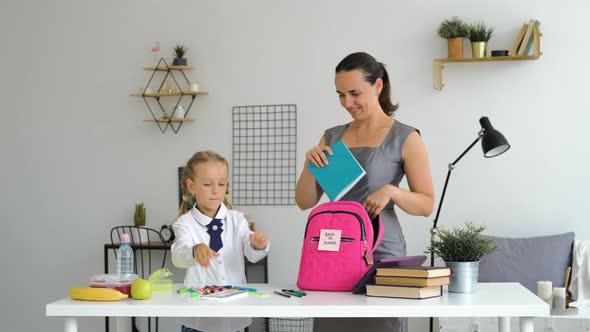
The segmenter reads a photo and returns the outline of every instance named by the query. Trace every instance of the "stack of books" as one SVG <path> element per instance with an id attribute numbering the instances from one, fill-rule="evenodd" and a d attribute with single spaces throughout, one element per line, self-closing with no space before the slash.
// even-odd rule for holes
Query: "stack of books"
<path id="1" fill-rule="evenodd" d="M 442 295 L 442 286 L 450 284 L 451 268 L 443 267 L 429 267 L 421 266 L 419 267 L 402 267 L 378 268 L 376 272 L 375 283 L 367 285 L 367 296 L 388 297 L 419 299 L 437 297 Z"/>
<path id="2" fill-rule="evenodd" d="M 538 30 L 540 25 L 540 21 L 532 19 L 527 23 L 523 23 L 523 24 L 516 37 L 513 42 L 512 46 L 508 53 L 509 56 L 526 56 L 530 55 L 533 50 L 534 39 L 535 29 Z"/>

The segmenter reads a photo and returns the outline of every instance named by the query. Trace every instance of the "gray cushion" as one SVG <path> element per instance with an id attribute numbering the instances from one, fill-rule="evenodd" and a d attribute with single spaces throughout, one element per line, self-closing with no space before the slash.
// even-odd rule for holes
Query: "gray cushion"
<path id="1" fill-rule="evenodd" d="M 537 294 L 537 281 L 545 280 L 552 281 L 554 287 L 563 287 L 566 269 L 570 264 L 570 257 L 575 234 L 572 232 L 548 236 L 525 238 L 507 238 L 488 236 L 494 240 L 494 244 L 498 247 L 498 251 L 483 257 L 480 261 L 479 282 L 519 282 L 533 293 Z"/>

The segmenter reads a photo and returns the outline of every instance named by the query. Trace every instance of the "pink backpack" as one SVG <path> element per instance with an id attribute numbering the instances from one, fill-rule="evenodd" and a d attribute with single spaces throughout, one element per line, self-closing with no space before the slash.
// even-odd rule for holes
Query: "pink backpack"
<path id="1" fill-rule="evenodd" d="M 355 285 L 370 268 L 373 263 L 373 252 L 382 239 L 383 229 L 380 216 L 371 221 L 361 203 L 350 201 L 336 201 L 322 204 L 313 209 L 309 215 L 305 232 L 297 283 L 298 289 L 325 291 L 351 291 Z M 340 231 L 339 247 L 333 243 L 335 236 L 330 236 L 338 233 Z M 328 246 L 329 250 L 322 249 L 322 244 Z"/>

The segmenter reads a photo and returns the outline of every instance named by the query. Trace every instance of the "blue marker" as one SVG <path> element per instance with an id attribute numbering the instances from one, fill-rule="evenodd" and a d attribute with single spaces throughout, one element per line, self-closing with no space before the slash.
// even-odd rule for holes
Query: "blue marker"
<path id="1" fill-rule="evenodd" d="M 257 289 L 256 288 L 252 288 L 237 286 L 233 286 L 234 289 L 247 291 L 250 292 L 257 292 Z"/>

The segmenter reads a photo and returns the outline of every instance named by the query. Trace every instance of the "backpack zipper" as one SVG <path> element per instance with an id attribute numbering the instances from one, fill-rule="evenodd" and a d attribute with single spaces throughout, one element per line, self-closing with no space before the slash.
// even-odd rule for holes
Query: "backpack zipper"
<path id="1" fill-rule="evenodd" d="M 307 233 L 308 228 L 309 224 L 313 218 L 321 214 L 330 213 L 334 214 L 338 213 L 349 214 L 355 216 L 359 222 L 361 229 L 361 241 L 365 242 L 366 244 L 365 237 L 365 227 L 361 217 L 357 214 L 352 212 L 345 211 L 341 211 L 330 210 L 326 211 L 319 212 L 309 217 L 306 226 L 306 227 L 304 235 L 304 238 Z"/>
<path id="2" fill-rule="evenodd" d="M 354 242 L 354 240 L 353 238 L 345 237 L 340 238 L 341 242 Z M 320 237 L 311 237 L 309 241 L 309 246 L 311 246 L 313 241 L 319 241 Z M 365 245 L 366 247 L 366 242 Z"/>

